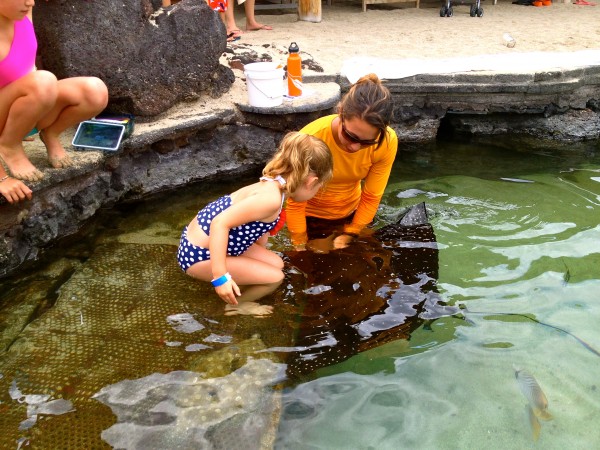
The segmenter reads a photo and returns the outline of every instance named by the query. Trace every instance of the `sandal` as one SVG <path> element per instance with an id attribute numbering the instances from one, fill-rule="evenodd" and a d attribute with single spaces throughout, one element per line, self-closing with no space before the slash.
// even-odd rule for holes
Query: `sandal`
<path id="1" fill-rule="evenodd" d="M 233 30 L 232 32 L 227 35 L 227 42 L 232 42 L 240 40 L 241 38 L 238 34 L 237 36 Z"/>

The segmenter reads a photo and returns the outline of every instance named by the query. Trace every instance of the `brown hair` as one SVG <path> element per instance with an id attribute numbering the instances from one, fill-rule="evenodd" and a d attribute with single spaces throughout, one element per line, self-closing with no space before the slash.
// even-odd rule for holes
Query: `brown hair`
<path id="1" fill-rule="evenodd" d="M 285 192 L 290 193 L 295 192 L 307 178 L 310 173 L 314 173 L 321 183 L 325 183 L 332 177 L 333 169 L 333 161 L 331 153 L 327 145 L 321 140 L 313 136 L 297 132 L 289 132 L 281 142 L 278 151 L 263 169 L 263 176 L 274 177 L 279 175 L 286 179 Z"/>
<path id="2" fill-rule="evenodd" d="M 381 146 L 387 135 L 386 129 L 391 122 L 393 111 L 393 100 L 390 92 L 381 82 L 376 74 L 372 73 L 360 78 L 350 89 L 344 96 L 338 105 L 338 112 L 342 119 L 349 119 L 358 118 L 375 127 L 380 130 L 378 148 Z"/>

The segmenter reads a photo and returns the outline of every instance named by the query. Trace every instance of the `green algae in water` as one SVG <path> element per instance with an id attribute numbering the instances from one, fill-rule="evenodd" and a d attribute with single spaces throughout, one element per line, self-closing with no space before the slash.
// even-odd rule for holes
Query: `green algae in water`
<path id="1" fill-rule="evenodd" d="M 509 342 L 493 342 L 495 343 L 491 343 L 483 344 L 484 347 L 488 348 L 492 348 L 505 349 L 513 347 L 513 344 Z"/>

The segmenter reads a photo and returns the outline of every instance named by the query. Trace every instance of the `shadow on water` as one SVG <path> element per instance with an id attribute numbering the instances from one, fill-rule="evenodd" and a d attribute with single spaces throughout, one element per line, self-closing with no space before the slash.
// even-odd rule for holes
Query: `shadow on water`
<path id="1" fill-rule="evenodd" d="M 532 438 L 511 404 L 516 398 L 512 363 L 532 367 L 549 400 L 551 410 L 567 408 L 575 397 L 583 400 L 542 427 L 540 437 L 564 444 L 561 430 L 574 428 L 581 449 L 598 436 L 579 432 L 585 417 L 598 407 L 596 356 L 587 350 L 600 348 L 593 318 L 600 314 L 590 295 L 599 288 L 597 247 L 600 164 L 597 142 L 552 148 L 526 145 L 519 139 L 496 138 L 485 142 L 471 140 L 407 147 L 399 154 L 374 227 L 347 250 L 317 253 L 293 252 L 285 232 L 271 240 L 271 248 L 286 255 L 289 269 L 283 287 L 263 302 L 275 305 L 273 316 L 265 319 L 223 316 L 223 305 L 210 287 L 184 276 L 174 257 L 180 231 L 202 205 L 253 180 L 200 184 L 107 210 L 91 221 L 83 232 L 50 249 L 35 269 L 0 282 L 0 333 L 3 351 L 0 361 L 0 448 L 15 448 L 29 444 L 41 448 L 340 448 L 396 448 L 399 441 L 409 448 L 471 448 L 494 437 L 492 448 L 505 448 L 518 434 L 520 448 L 529 447 Z M 402 212 L 425 201 L 431 218 L 423 223 L 396 224 Z M 482 418 L 479 410 L 493 398 L 497 405 Z M 577 374 L 577 383 L 570 383 L 565 374 Z M 457 304 L 469 306 L 453 316 Z M 70 410 L 54 400 L 69 400 Z"/>

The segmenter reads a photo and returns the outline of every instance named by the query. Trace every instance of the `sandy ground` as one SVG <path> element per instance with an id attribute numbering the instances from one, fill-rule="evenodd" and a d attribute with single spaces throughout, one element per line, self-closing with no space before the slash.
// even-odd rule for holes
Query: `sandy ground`
<path id="1" fill-rule="evenodd" d="M 600 3 L 596 6 L 581 6 L 556 2 L 547 7 L 537 7 L 516 5 L 507 0 L 501 0 L 495 5 L 490 1 L 482 1 L 483 18 L 469 17 L 469 3 L 455 3 L 453 17 L 439 17 L 439 10 L 443 1 L 424 4 L 417 10 L 412 2 L 381 5 L 369 5 L 366 13 L 362 12 L 361 3 L 336 0 L 332 6 L 323 5 L 321 23 L 301 22 L 294 10 L 257 11 L 257 18 L 261 23 L 271 25 L 275 30 L 245 32 L 234 45 L 247 45 L 258 46 L 269 44 L 284 51 L 292 40 L 297 42 L 301 50 L 318 62 L 326 73 L 339 73 L 344 60 L 353 56 L 367 56 L 383 58 L 445 58 L 461 56 L 531 52 L 566 52 L 588 49 L 600 49 Z M 239 28 L 245 30 L 245 18 L 242 6 L 235 5 L 236 18 Z M 504 46 L 503 35 L 507 31 L 517 40 L 514 49 Z M 286 55 L 281 52 L 280 59 L 285 62 Z"/>

